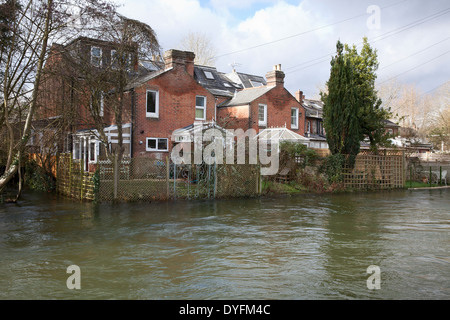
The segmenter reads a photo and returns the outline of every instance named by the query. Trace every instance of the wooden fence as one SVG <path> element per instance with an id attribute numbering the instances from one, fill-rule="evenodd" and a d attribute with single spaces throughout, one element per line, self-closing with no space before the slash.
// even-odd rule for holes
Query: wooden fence
<path id="1" fill-rule="evenodd" d="M 72 153 L 58 155 L 57 165 L 56 186 L 57 192 L 66 196 L 82 200 L 95 200 L 93 173 L 85 172 L 81 163 L 81 161 L 72 159 Z"/>
<path id="2" fill-rule="evenodd" d="M 405 173 L 405 156 L 404 151 L 390 150 L 384 150 L 378 154 L 374 154 L 368 151 L 364 151 L 357 155 L 354 167 L 352 168 L 344 166 L 342 175 L 344 186 L 351 189 L 385 189 L 404 188 L 406 176 Z"/>

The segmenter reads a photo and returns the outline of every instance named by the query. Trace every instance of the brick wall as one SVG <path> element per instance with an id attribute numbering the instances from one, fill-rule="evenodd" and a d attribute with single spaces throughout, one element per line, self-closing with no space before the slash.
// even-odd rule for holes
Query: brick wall
<path id="1" fill-rule="evenodd" d="M 283 127 L 286 125 L 287 128 L 301 135 L 304 135 L 305 117 L 305 111 L 303 107 L 282 85 L 278 85 L 262 96 L 250 103 L 250 115 L 248 105 L 229 107 L 222 107 L 218 109 L 219 124 L 223 122 L 228 124 L 227 128 L 232 128 L 234 129 L 241 128 L 245 130 L 252 128 L 258 132 L 264 128 L 275 127 Z M 267 105 L 267 125 L 263 127 L 258 125 L 258 112 L 260 103 Z M 298 108 L 299 112 L 298 129 L 291 128 L 291 108 Z"/>
<path id="2" fill-rule="evenodd" d="M 154 152 L 146 151 L 146 138 L 150 137 L 157 138 L 169 138 L 169 150 L 172 148 L 171 135 L 173 131 L 195 123 L 195 108 L 197 95 L 206 97 L 206 121 L 210 121 L 214 118 L 215 102 L 214 96 L 208 91 L 196 82 L 192 75 L 187 72 L 184 66 L 180 65 L 173 68 L 154 78 L 134 89 L 135 108 L 134 121 L 133 156 L 145 156 L 152 157 L 156 156 L 161 158 L 165 156 Z M 146 94 L 147 90 L 154 90 L 159 92 L 159 118 L 151 118 L 146 116 Z"/>

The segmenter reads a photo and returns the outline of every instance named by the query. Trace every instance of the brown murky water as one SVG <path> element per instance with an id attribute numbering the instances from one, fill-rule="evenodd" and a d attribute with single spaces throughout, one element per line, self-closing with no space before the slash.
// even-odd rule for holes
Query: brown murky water
<path id="1" fill-rule="evenodd" d="M 151 204 L 102 204 L 80 203 L 52 195 L 37 193 L 27 193 L 20 205 L 0 204 L 0 299 L 450 299 L 450 189 L 426 191 L 401 191 L 337 195 L 309 195 L 255 199 L 180 202 Z M 70 274 L 65 272 L 69 265 L 78 265 L 81 271 L 81 290 L 69 290 L 65 283 Z M 367 284 L 369 265 L 380 266 L 380 290 L 368 290 Z"/>

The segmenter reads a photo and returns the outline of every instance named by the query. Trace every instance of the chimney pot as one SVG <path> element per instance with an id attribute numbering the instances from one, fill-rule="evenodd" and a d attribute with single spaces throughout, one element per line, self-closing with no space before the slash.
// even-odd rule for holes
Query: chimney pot
<path id="1" fill-rule="evenodd" d="M 285 75 L 283 71 L 281 71 L 281 65 L 279 64 L 274 66 L 274 70 L 270 71 L 266 74 L 267 84 L 269 86 L 274 86 L 283 85 L 284 83 L 284 81 Z"/>
<path id="2" fill-rule="evenodd" d="M 296 99 L 301 103 L 303 103 L 303 101 L 305 97 L 303 94 L 303 91 L 299 90 L 296 93 Z"/>
<path id="3" fill-rule="evenodd" d="M 165 69 L 175 68 L 183 65 L 187 72 L 192 76 L 194 75 L 194 63 L 195 55 L 193 52 L 176 50 L 172 49 L 165 52 L 163 57 L 165 64 Z"/>

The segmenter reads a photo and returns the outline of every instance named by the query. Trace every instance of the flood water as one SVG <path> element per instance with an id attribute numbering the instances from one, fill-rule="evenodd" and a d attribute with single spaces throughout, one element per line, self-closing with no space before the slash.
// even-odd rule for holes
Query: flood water
<path id="1" fill-rule="evenodd" d="M 106 204 L 79 203 L 50 194 L 26 193 L 20 205 L 0 204 L 0 299 L 290 299 L 450 299 L 450 189 L 330 195 L 307 195 L 254 199 L 160 203 Z M 81 290 L 69 290 L 65 282 L 70 275 L 66 272 L 69 265 L 78 265 L 81 271 Z M 372 265 L 380 266 L 381 289 L 369 290 L 367 286 L 367 268 Z"/>

